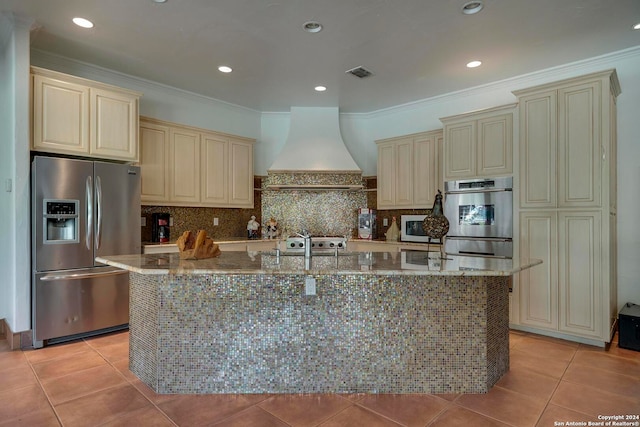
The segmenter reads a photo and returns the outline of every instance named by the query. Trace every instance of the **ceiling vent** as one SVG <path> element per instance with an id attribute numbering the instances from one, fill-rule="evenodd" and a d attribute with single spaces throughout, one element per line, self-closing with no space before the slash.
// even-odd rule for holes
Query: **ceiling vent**
<path id="1" fill-rule="evenodd" d="M 346 71 L 346 73 L 348 73 L 353 75 L 359 78 L 365 78 L 373 75 L 374 74 L 370 71 L 361 66 L 359 66 L 352 69 Z"/>

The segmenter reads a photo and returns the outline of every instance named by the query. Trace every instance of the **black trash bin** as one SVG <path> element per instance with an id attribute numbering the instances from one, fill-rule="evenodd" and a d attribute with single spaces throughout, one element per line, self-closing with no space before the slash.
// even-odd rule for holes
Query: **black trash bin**
<path id="1" fill-rule="evenodd" d="M 627 302 L 619 313 L 619 330 L 618 345 L 622 348 L 640 351 L 640 305 Z"/>

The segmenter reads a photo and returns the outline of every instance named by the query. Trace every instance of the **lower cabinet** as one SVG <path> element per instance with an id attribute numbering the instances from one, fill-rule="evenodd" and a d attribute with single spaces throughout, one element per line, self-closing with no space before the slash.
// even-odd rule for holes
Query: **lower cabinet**
<path id="1" fill-rule="evenodd" d="M 609 276 L 609 245 L 604 245 L 601 212 L 597 211 L 550 210 L 520 213 L 520 257 L 541 259 L 543 264 L 520 273 L 519 282 L 520 314 L 519 324 L 605 342 L 609 342 L 611 317 L 616 313 L 610 313 L 610 297 L 607 293 Z"/>
<path id="2" fill-rule="evenodd" d="M 558 268 L 556 260 L 558 259 L 557 213 L 549 211 L 520 213 L 520 257 L 524 259 L 532 258 L 543 260 L 542 264 L 519 273 L 520 324 L 554 330 L 558 329 Z"/>

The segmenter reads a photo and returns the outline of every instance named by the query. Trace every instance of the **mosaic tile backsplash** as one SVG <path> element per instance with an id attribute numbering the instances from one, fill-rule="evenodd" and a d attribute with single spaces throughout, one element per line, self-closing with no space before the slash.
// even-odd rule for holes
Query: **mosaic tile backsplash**
<path id="1" fill-rule="evenodd" d="M 254 178 L 254 209 L 187 207 L 159 206 L 142 206 L 141 213 L 146 220 L 146 226 L 141 228 L 141 238 L 143 242 L 152 242 L 152 213 L 169 213 L 173 218 L 173 227 L 171 227 L 171 241 L 174 242 L 184 231 L 204 229 L 214 239 L 245 237 L 247 223 L 253 214 L 262 225 L 272 217 L 277 220 L 281 229 L 290 234 L 305 228 L 314 234 L 341 235 L 346 234 L 350 237 L 357 237 L 357 209 L 361 207 L 377 208 L 377 177 L 363 177 L 359 174 L 338 174 L 315 173 L 293 174 L 286 173 Z M 292 184 L 335 184 L 364 185 L 364 190 L 357 191 L 337 190 L 328 191 L 292 190 L 266 190 L 268 184 Z M 399 221 L 402 214 L 427 214 L 431 211 L 427 209 L 400 209 L 377 211 L 377 239 L 384 239 L 387 226 L 383 226 L 383 219 L 387 218 L 390 225 L 393 216 Z M 219 226 L 213 225 L 213 218 L 218 218 Z"/>
<path id="2" fill-rule="evenodd" d="M 357 212 L 359 207 L 367 207 L 367 197 L 365 191 L 337 190 L 269 190 L 268 186 L 273 184 L 316 185 L 363 185 L 361 173 L 270 173 L 263 182 L 262 201 L 262 217 L 263 223 L 272 217 L 277 220 L 284 236 L 307 230 L 313 235 L 346 236 L 351 237 L 355 235 L 357 228 Z"/>

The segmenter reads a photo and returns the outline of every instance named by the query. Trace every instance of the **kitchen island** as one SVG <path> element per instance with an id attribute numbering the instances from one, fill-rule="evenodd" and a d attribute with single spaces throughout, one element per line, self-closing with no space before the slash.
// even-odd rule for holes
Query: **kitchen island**
<path id="1" fill-rule="evenodd" d="M 354 252 L 312 257 L 308 265 L 303 257 L 271 252 L 224 252 L 217 258 L 196 261 L 180 260 L 178 254 L 157 254 L 114 256 L 96 259 L 100 262 L 130 270 L 130 370 L 158 393 L 485 393 L 509 370 L 508 295 L 511 275 L 541 262 L 535 260 L 519 262 L 510 260 L 451 256 L 442 261 L 439 252 L 404 251 L 400 252 Z"/>

